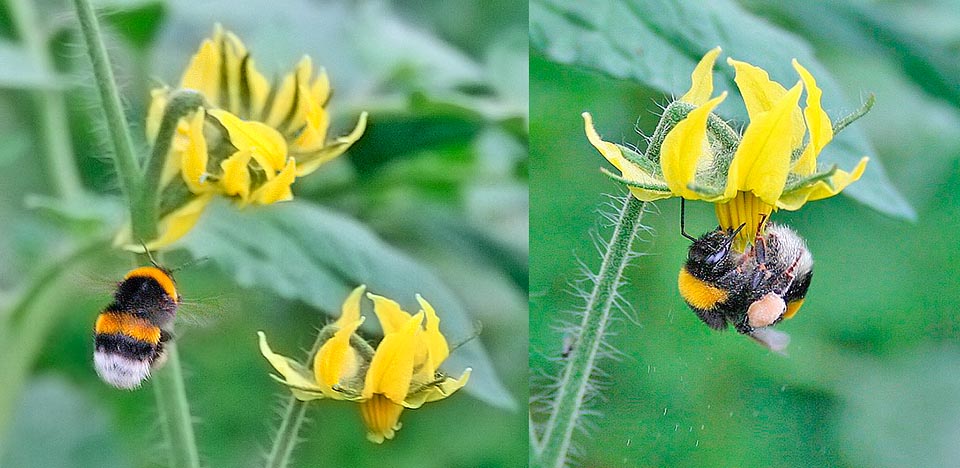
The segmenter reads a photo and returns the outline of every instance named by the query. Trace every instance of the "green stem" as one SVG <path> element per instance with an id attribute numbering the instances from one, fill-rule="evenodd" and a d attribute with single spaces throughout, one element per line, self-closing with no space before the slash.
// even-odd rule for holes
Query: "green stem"
<path id="1" fill-rule="evenodd" d="M 275 436 L 271 451 L 264 466 L 268 468 L 284 468 L 288 466 L 292 458 L 293 451 L 298 441 L 298 434 L 304 420 L 307 403 L 299 400 L 291 395 L 287 400 L 283 418 Z M 336 327 L 327 326 L 320 331 L 313 345 L 307 355 L 307 363 L 311 362 L 323 343 L 330 339 L 336 331 Z"/>
<path id="2" fill-rule="evenodd" d="M 541 443 L 543 448 L 539 458 L 539 466 L 546 468 L 559 468 L 565 466 L 567 455 L 590 384 L 590 378 L 594 371 L 605 333 L 613 311 L 618 289 L 622 282 L 623 272 L 631 257 L 632 243 L 640 227 L 645 203 L 628 195 L 618 214 L 613 234 L 606 251 L 592 291 L 588 299 L 576 343 L 561 377 L 553 411 L 546 425 Z"/>
<path id="3" fill-rule="evenodd" d="M 154 239 L 157 233 L 157 214 L 155 209 L 144 206 L 144 200 L 156 200 L 155 188 L 145 195 L 144 186 L 156 187 L 157 180 L 144 183 L 138 164 L 128 126 L 121 104 L 119 92 L 115 82 L 96 16 L 89 0 L 74 0 L 81 28 L 92 64 L 114 150 L 113 157 L 123 191 L 129 201 L 133 239 L 143 241 Z M 188 402 L 176 345 L 170 341 L 167 345 L 168 358 L 165 367 L 157 371 L 152 380 L 158 407 L 170 450 L 170 466 L 174 468 L 199 468 L 199 460 Z M 162 161 L 152 160 L 147 167 L 149 176 L 158 179 L 161 171 L 154 168 L 159 165 L 162 170 Z M 138 264 L 146 264 L 148 259 L 146 254 L 137 254 Z"/>
<path id="4" fill-rule="evenodd" d="M 203 105 L 203 95 L 191 90 L 179 90 L 172 94 L 164 110 L 163 116 L 150 157 L 145 168 L 139 197 L 133 201 L 132 211 L 138 214 L 145 219 L 154 220 L 158 219 L 160 188 L 162 173 L 180 119 L 190 114 Z M 154 238 L 156 233 L 145 230 L 140 234 L 151 234 L 133 238 L 135 242 L 146 242 Z"/>
<path id="5" fill-rule="evenodd" d="M 165 345 L 168 358 L 164 367 L 154 374 L 151 379 L 163 428 L 166 438 L 170 445 L 169 456 L 169 466 L 175 468 L 199 467 L 199 457 L 195 442 L 195 437 L 193 429 L 177 347 L 175 342 L 171 341 Z"/>
<path id="6" fill-rule="evenodd" d="M 280 426 L 277 431 L 272 448 L 265 465 L 266 468 L 283 468 L 287 467 L 291 460 L 293 450 L 298 441 L 298 434 L 304 419 L 307 403 L 299 400 L 291 395 L 288 399 L 286 405 L 283 419 Z"/>
<path id="7" fill-rule="evenodd" d="M 44 89 L 35 92 L 34 100 L 39 119 L 42 140 L 46 146 L 45 154 L 49 172 L 55 182 L 55 189 L 62 198 L 70 198 L 79 195 L 82 191 L 82 183 L 73 156 L 73 152 L 69 138 L 70 134 L 62 91 L 58 89 Z M 17 34 L 26 48 L 45 74 L 54 75 L 55 69 L 41 27 L 37 21 L 33 1 L 19 0 L 9 0 L 8 5 L 9 15 Z"/>
<path id="8" fill-rule="evenodd" d="M 122 108 L 120 96 L 102 37 L 99 24 L 90 0 L 74 0 L 81 29 L 92 65 L 113 148 L 113 158 L 120 181 L 121 188 L 128 200 L 133 201 L 141 183 L 137 159 L 125 114 Z M 152 239 L 145 219 L 134 215 L 132 222 L 134 238 Z"/>

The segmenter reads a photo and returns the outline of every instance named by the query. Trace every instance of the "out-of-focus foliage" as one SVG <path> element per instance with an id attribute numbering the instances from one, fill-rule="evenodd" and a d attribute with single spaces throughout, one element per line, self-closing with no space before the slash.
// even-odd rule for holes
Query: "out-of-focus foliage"
<path id="1" fill-rule="evenodd" d="M 367 134 L 344 157 L 298 183 L 296 202 L 275 212 L 213 211 L 184 242 L 193 256 L 211 259 L 176 273 L 186 304 L 178 337 L 203 463 L 210 466 L 256 466 L 270 443 L 282 388 L 268 377 L 270 369 L 257 350 L 255 331 L 267 330 L 277 348 L 292 355 L 312 342 L 316 332 L 338 308 L 346 287 L 358 282 L 380 285 L 380 293 L 412 298 L 415 287 L 436 306 L 452 343 L 468 339 L 482 323 L 482 333 L 449 356 L 451 368 L 475 367 L 465 392 L 423 411 L 409 411 L 396 439 L 380 447 L 368 443 L 356 407 L 323 401 L 310 409 L 296 466 L 380 466 L 386 458 L 395 466 L 516 466 L 526 460 L 526 417 L 514 404 L 526 400 L 526 352 L 527 218 L 527 91 L 526 2 L 504 1 L 482 7 L 469 2 L 388 2 L 252 1 L 209 1 L 104 0 L 98 3 L 131 123 L 141 128 L 151 86 L 176 82 L 198 45 L 218 21 L 241 36 L 268 77 L 290 67 L 305 53 L 329 72 L 335 92 L 331 105 L 334 133 L 346 129 L 363 109 L 371 113 Z M 91 328 L 98 309 L 107 304 L 112 285 L 129 266 L 127 257 L 101 245 L 68 262 L 64 258 L 80 240 L 110 236 L 125 215 L 110 161 L 105 157 L 104 130 L 69 1 L 26 2 L 35 9 L 40 37 L 51 45 L 52 70 L 38 62 L 15 27 L 16 1 L 0 8 L 0 136 L 5 142 L 0 158 L 0 338 L 9 337 L 7 318 L 31 332 L 0 349 L 12 358 L 0 360 L 5 385 L 0 394 L 0 466 L 62 466 L 63 454 L 78 454 L 70 466 L 154 466 L 163 460 L 152 391 L 119 392 L 100 383 L 92 369 Z M 57 196 L 38 118 L 39 92 L 64 90 L 71 143 L 85 191 L 65 199 Z M 38 298 L 32 307 L 15 317 L 3 316 L 25 296 Z M 23 288 L 49 276 L 54 280 L 34 292 Z M 175 253 L 164 260 L 174 267 L 191 257 Z M 34 310 L 54 310 L 31 324 Z M 141 129 L 133 134 L 147 152 Z"/>
<path id="2" fill-rule="evenodd" d="M 661 104 L 689 83 L 689 54 L 668 59 L 674 47 L 691 48 L 705 39 L 737 58 L 746 57 L 763 67 L 789 66 L 781 57 L 812 56 L 834 81 L 833 94 L 847 103 L 826 111 L 840 115 L 867 93 L 876 93 L 876 108 L 848 130 L 862 133 L 868 153 L 884 166 L 891 185 L 916 211 L 917 223 L 893 219 L 844 196 L 822 201 L 794 213 L 775 212 L 773 220 L 789 224 L 807 239 L 817 271 L 803 310 L 778 328 L 793 335 L 787 358 L 772 353 L 733 332 L 719 333 L 704 327 L 675 291 L 677 274 L 690 243 L 679 235 L 678 202 L 658 203 L 660 215 L 644 218 L 656 231 L 637 247 L 648 255 L 637 259 L 627 273 L 631 284 L 620 290 L 631 306 L 609 343 L 624 354 L 622 359 L 604 361 L 600 381 L 604 398 L 591 407 L 603 415 L 592 422 L 604 428 L 580 439 L 583 466 L 949 466 L 955 463 L 960 404 L 949 396 L 960 384 L 960 378 L 950 368 L 960 357 L 960 323 L 957 318 L 960 250 L 960 109 L 944 88 L 960 89 L 960 75 L 948 72 L 957 62 L 957 2 L 744 2 L 730 10 L 698 6 L 697 18 L 710 11 L 729 31 L 719 39 L 703 32 L 720 26 L 689 21 L 685 8 L 652 8 L 660 2 L 628 2 L 648 14 L 641 23 L 650 24 L 670 12 L 669 24 L 690 26 L 683 35 L 670 28 L 648 28 L 635 34 L 655 32 L 658 40 L 619 56 L 622 73 L 562 60 L 537 47 L 537 14 L 550 14 L 585 29 L 583 18 L 558 15 L 554 2 L 537 1 L 531 8 L 531 181 L 531 374 L 535 383 L 558 371 L 565 338 L 550 328 L 563 313 L 583 305 L 570 291 L 581 275 L 574 256 L 595 269 L 599 260 L 588 232 L 601 226 L 596 208 L 621 187 L 598 172 L 604 161 L 585 139 L 581 111 L 604 117 L 595 124 L 606 140 L 642 146 L 635 127 L 651 134 Z M 709 205 L 687 203 L 687 231 L 699 234 L 717 226 Z M 760 27 L 801 46 L 801 51 L 779 50 L 768 60 L 768 44 L 746 33 Z M 633 44 L 635 31 L 613 24 L 609 29 L 593 28 L 590 37 Z M 653 57 L 666 58 L 662 68 L 647 69 L 661 81 L 647 81 L 625 72 Z M 582 5 L 587 18 L 597 18 L 601 9 Z M 602 61 L 603 48 L 593 48 L 594 61 Z M 848 150 L 830 145 L 825 156 Z M 667 43 L 672 49 L 652 50 L 653 45 Z"/>

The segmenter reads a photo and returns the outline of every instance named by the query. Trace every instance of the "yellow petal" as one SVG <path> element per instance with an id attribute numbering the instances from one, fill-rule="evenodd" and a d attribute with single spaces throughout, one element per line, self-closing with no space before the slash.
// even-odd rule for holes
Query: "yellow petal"
<path id="1" fill-rule="evenodd" d="M 809 201 L 814 201 L 834 196 L 861 177 L 869 160 L 869 157 L 863 157 L 851 172 L 837 170 L 830 180 L 833 187 L 831 188 L 825 181 L 819 181 L 807 187 L 803 187 L 781 196 L 777 204 L 778 208 L 789 210 L 797 210 L 804 204 Z"/>
<path id="2" fill-rule="evenodd" d="M 224 60 L 222 70 L 224 74 L 225 95 L 222 100 L 222 106 L 228 110 L 237 113 L 241 112 L 241 76 L 243 72 L 242 60 L 247 55 L 247 51 L 241 40 L 233 32 L 225 31 L 221 40 L 221 48 Z"/>
<path id="3" fill-rule="evenodd" d="M 330 96 L 331 88 L 328 76 L 325 69 L 320 69 L 320 70 L 312 85 L 310 91 L 313 98 L 319 105 L 324 106 L 327 102 Z"/>
<path id="4" fill-rule="evenodd" d="M 251 180 L 248 164 L 251 158 L 251 153 L 247 150 L 242 150 L 236 152 L 231 156 L 220 163 L 223 174 L 221 178 L 221 184 L 224 193 L 229 196 L 240 196 L 245 203 L 248 199 Z"/>
<path id="5" fill-rule="evenodd" d="M 684 198 L 693 200 L 704 198 L 689 188 L 689 184 L 694 181 L 700 161 L 711 150 L 706 134 L 706 126 L 709 115 L 718 104 L 724 100 L 727 95 L 725 91 L 718 97 L 709 101 L 692 111 L 668 133 L 661 147 L 661 157 L 660 161 L 665 181 L 672 192 Z"/>
<path id="6" fill-rule="evenodd" d="M 716 47 L 705 54 L 701 59 L 691 75 L 692 86 L 680 99 L 681 101 L 697 105 L 701 105 L 709 100 L 713 90 L 712 72 L 717 57 L 721 51 L 721 47 Z"/>
<path id="7" fill-rule="evenodd" d="M 657 185 L 662 185 L 663 181 L 659 180 L 628 161 L 623 155 L 622 151 L 615 144 L 602 140 L 594 128 L 591 114 L 583 111 L 582 116 L 584 123 L 585 132 L 591 144 L 613 165 L 619 170 L 624 178 L 644 184 Z M 652 201 L 672 197 L 671 193 L 632 187 L 630 187 L 631 193 L 641 201 Z"/>
<path id="8" fill-rule="evenodd" d="M 424 339 L 429 351 L 431 367 L 430 371 L 432 374 L 449 355 L 449 345 L 439 329 L 440 320 L 431 304 L 430 304 L 417 293 L 416 298 L 420 305 L 425 315 L 425 328 Z"/>
<path id="9" fill-rule="evenodd" d="M 178 240 L 186 234 L 194 227 L 205 208 L 211 200 L 213 196 L 213 192 L 208 192 L 200 195 L 164 217 L 158 224 L 158 231 L 160 234 L 158 238 L 146 244 L 147 250 L 154 251 L 160 250 Z"/>
<path id="10" fill-rule="evenodd" d="M 312 375 L 300 364 L 293 360 L 284 356 L 274 353 L 268 344 L 265 335 L 262 331 L 258 331 L 259 341 L 259 345 L 261 353 L 288 384 L 296 387 L 321 393 L 322 391 L 321 387 L 317 386 Z"/>
<path id="11" fill-rule="evenodd" d="M 207 173 L 208 156 L 206 140 L 203 134 L 205 112 L 202 107 L 188 119 L 187 141 L 188 142 L 181 158 L 181 171 L 182 177 L 188 188 L 194 193 L 201 193 L 207 190 L 209 183 L 205 180 Z"/>
<path id="12" fill-rule="evenodd" d="M 784 187 L 790 167 L 791 145 L 790 135 L 794 132 L 796 123 L 791 117 L 792 110 L 797 106 L 802 85 L 798 83 L 776 103 L 770 111 L 759 114 L 753 117 L 742 139 L 729 169 L 725 198 L 731 198 L 739 191 L 751 191 L 766 204 L 775 205 Z"/>
<path id="13" fill-rule="evenodd" d="M 252 156 L 262 168 L 267 169 L 268 177 L 272 176 L 272 172 L 281 170 L 287 163 L 287 150 L 286 143 L 282 135 L 274 129 L 260 122 L 243 120 L 231 113 L 220 109 L 212 109 L 208 113 L 218 120 L 227 131 L 231 143 L 239 150 L 249 150 Z"/>
<path id="14" fill-rule="evenodd" d="M 302 157 L 297 154 L 298 162 L 298 177 L 310 174 L 322 165 L 341 155 L 354 143 L 363 135 L 367 124 L 368 112 L 362 112 L 355 127 L 348 135 L 339 137 L 331 144 L 325 146 L 320 150 Z"/>
<path id="15" fill-rule="evenodd" d="M 464 386 L 468 382 L 472 369 L 467 368 L 458 380 L 449 377 L 445 377 L 441 380 L 416 391 L 408 396 L 403 404 L 406 408 L 415 409 L 427 403 L 444 399 L 448 397 Z"/>
<path id="16" fill-rule="evenodd" d="M 290 158 L 286 166 L 277 176 L 266 182 L 254 191 L 250 198 L 254 202 L 265 205 L 293 199 L 293 195 L 290 187 L 295 180 L 296 174 L 296 169 L 294 160 Z"/>
<path id="17" fill-rule="evenodd" d="M 338 328 L 343 328 L 361 319 L 361 302 L 362 296 L 366 289 L 366 285 L 360 285 L 353 290 L 344 301 L 342 306 L 341 315 L 335 323 Z"/>
<path id="18" fill-rule="evenodd" d="M 221 51 L 218 43 L 210 39 L 205 39 L 182 76 L 180 88 L 193 89 L 203 94 L 210 103 L 219 103 L 220 96 Z M 220 30 L 218 26 L 215 38 L 219 39 Z"/>
<path id="19" fill-rule="evenodd" d="M 795 164 L 794 171 L 801 175 L 810 175 L 816 171 L 816 157 L 820 152 L 833 138 L 832 124 L 829 117 L 821 105 L 822 91 L 817 85 L 813 76 L 795 59 L 791 62 L 801 78 L 807 91 L 806 105 L 804 112 L 809 137 L 809 141 L 801 156 Z"/>
<path id="20" fill-rule="evenodd" d="M 304 85 L 301 89 L 301 93 L 307 96 L 300 101 L 305 107 L 305 116 L 306 114 L 305 126 L 292 145 L 291 151 L 304 152 L 311 152 L 321 149 L 325 144 L 326 136 L 329 125 L 329 117 L 326 111 L 313 97 L 308 94 L 307 88 Z"/>
<path id="21" fill-rule="evenodd" d="M 783 97 L 788 92 L 782 85 L 769 79 L 769 76 L 765 70 L 745 62 L 738 61 L 728 58 L 727 62 L 734 67 L 736 72 L 735 81 L 742 96 L 751 121 L 762 113 L 770 111 Z M 789 116 L 794 122 L 792 126 L 793 132 L 790 136 L 790 143 L 792 148 L 798 148 L 802 143 L 804 133 L 803 116 L 799 106 L 794 106 Z"/>
<path id="22" fill-rule="evenodd" d="M 414 361 L 418 334 L 424 315 L 419 313 L 407 321 L 402 328 L 393 333 L 387 334 L 379 345 L 371 362 L 366 375 L 362 396 L 367 399 L 375 394 L 382 394 L 395 403 L 402 403 L 408 392 L 413 373 Z"/>
<path id="23" fill-rule="evenodd" d="M 268 96 L 270 92 L 270 85 L 265 76 L 256 69 L 253 58 L 248 58 L 245 72 L 250 94 L 250 103 L 249 116 L 261 116 Z"/>
<path id="24" fill-rule="evenodd" d="M 362 317 L 360 319 L 337 330 L 333 336 L 323 344 L 318 351 L 314 361 L 314 371 L 316 380 L 325 395 L 335 399 L 339 392 L 333 389 L 333 385 L 340 385 L 343 381 L 355 378 L 363 363 L 362 358 L 350 344 L 350 338 L 364 321 Z"/>
<path id="25" fill-rule="evenodd" d="M 148 143 L 153 145 L 163 118 L 169 98 L 170 89 L 166 87 L 151 89 L 151 100 L 145 124 L 145 131 Z"/>
<path id="26" fill-rule="evenodd" d="M 312 63 L 309 56 L 304 56 L 297 65 L 294 71 L 284 77 L 278 89 L 271 108 L 265 120 L 266 124 L 274 128 L 296 128 L 295 122 L 302 122 L 303 116 L 299 107 L 299 97 L 300 86 L 307 83 L 312 72 Z"/>
<path id="27" fill-rule="evenodd" d="M 374 302 L 374 309 L 385 335 L 397 332 L 409 322 L 411 315 L 403 310 L 397 302 L 382 296 L 368 293 L 367 297 Z"/>

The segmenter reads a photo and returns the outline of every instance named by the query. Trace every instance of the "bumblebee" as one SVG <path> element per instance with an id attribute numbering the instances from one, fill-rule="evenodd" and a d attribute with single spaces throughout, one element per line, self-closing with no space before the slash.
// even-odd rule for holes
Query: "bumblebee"
<path id="1" fill-rule="evenodd" d="M 164 344 L 172 339 L 171 327 L 182 299 L 177 292 L 174 279 L 169 271 L 155 265 L 136 268 L 128 272 L 118 285 L 112 302 L 98 315 L 94 329 L 94 365 L 97 373 L 103 381 L 117 388 L 130 390 L 138 388 L 150 375 L 151 370 L 158 368 L 165 362 Z"/>
<path id="2" fill-rule="evenodd" d="M 812 279 L 813 260 L 804 240 L 789 227 L 769 223 L 763 235 L 757 235 L 754 244 L 742 254 L 731 250 L 732 241 L 743 227 L 733 230 L 723 230 L 719 228 L 695 239 L 690 247 L 687 260 L 679 272 L 678 285 L 682 298 L 702 321 L 712 328 L 722 330 L 730 324 L 740 333 L 747 335 L 776 351 L 783 351 L 789 340 L 788 335 L 768 328 L 786 318 L 792 318 L 802 305 Z"/>

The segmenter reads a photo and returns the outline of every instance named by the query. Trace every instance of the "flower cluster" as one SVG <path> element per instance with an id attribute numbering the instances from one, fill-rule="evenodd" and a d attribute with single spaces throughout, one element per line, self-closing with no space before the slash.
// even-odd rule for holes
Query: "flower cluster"
<path id="1" fill-rule="evenodd" d="M 587 138 L 599 152 L 621 172 L 620 176 L 607 174 L 628 185 L 635 198 L 646 201 L 675 197 L 714 203 L 721 228 L 734 229 L 745 223 L 735 246 L 741 252 L 762 229 L 761 224 L 774 209 L 797 210 L 805 203 L 835 195 L 860 178 L 869 159 L 864 156 L 850 173 L 835 167 L 818 167 L 817 157 L 834 136 L 835 128 L 821 105 L 821 91 L 812 75 L 795 59 L 792 64 L 800 78 L 790 90 L 770 79 L 766 71 L 748 63 L 728 58 L 727 63 L 735 69 L 735 81 L 745 104 L 750 121 L 742 135 L 712 112 L 726 97 L 725 92 L 713 98 L 712 69 L 721 48 L 714 48 L 703 57 L 692 74 L 692 86 L 681 98 L 668 106 L 645 154 L 640 154 L 630 148 L 602 140 L 594 128 L 590 114 L 583 113 Z M 800 96 L 806 90 L 805 106 L 800 108 Z"/>
<path id="2" fill-rule="evenodd" d="M 426 403 L 444 399 L 463 387 L 469 379 L 470 369 L 466 370 L 458 380 L 437 371 L 449 354 L 449 345 L 439 329 L 439 318 L 431 305 L 417 294 L 421 309 L 416 315 L 405 312 L 394 300 L 367 293 L 384 333 L 384 338 L 375 349 L 356 333 L 365 318 L 360 315 L 361 300 L 366 286 L 359 286 L 344 301 L 340 318 L 320 331 L 320 346 L 313 360 L 313 369 L 272 351 L 263 333 L 259 332 L 261 352 L 280 375 L 277 379 L 289 387 L 295 397 L 303 401 L 330 399 L 359 402 L 362 417 L 368 429 L 368 439 L 376 444 L 392 438 L 400 427 L 399 418 L 404 408 L 415 409 Z"/>
<path id="3" fill-rule="evenodd" d="M 212 38 L 203 42 L 184 73 L 177 89 L 166 87 L 154 89 L 146 124 L 147 140 L 156 145 L 166 145 L 170 148 L 162 171 L 160 188 L 171 195 L 161 197 L 160 236 L 146 246 L 151 249 L 160 248 L 173 242 L 190 230 L 215 194 L 236 200 L 241 207 L 250 204 L 268 204 L 293 199 L 291 187 L 295 179 L 309 174 L 346 151 L 364 133 L 367 113 L 361 115 L 354 129 L 346 136 L 328 139 L 329 116 L 325 107 L 331 94 L 329 79 L 324 71 L 315 74 L 310 58 L 305 56 L 290 73 L 271 84 L 257 69 L 252 57 L 238 37 L 217 25 Z M 179 118 L 172 142 L 156 141 L 164 119 Z M 176 96 L 184 93 L 197 93 L 203 98 L 187 112 L 173 104 Z"/>

